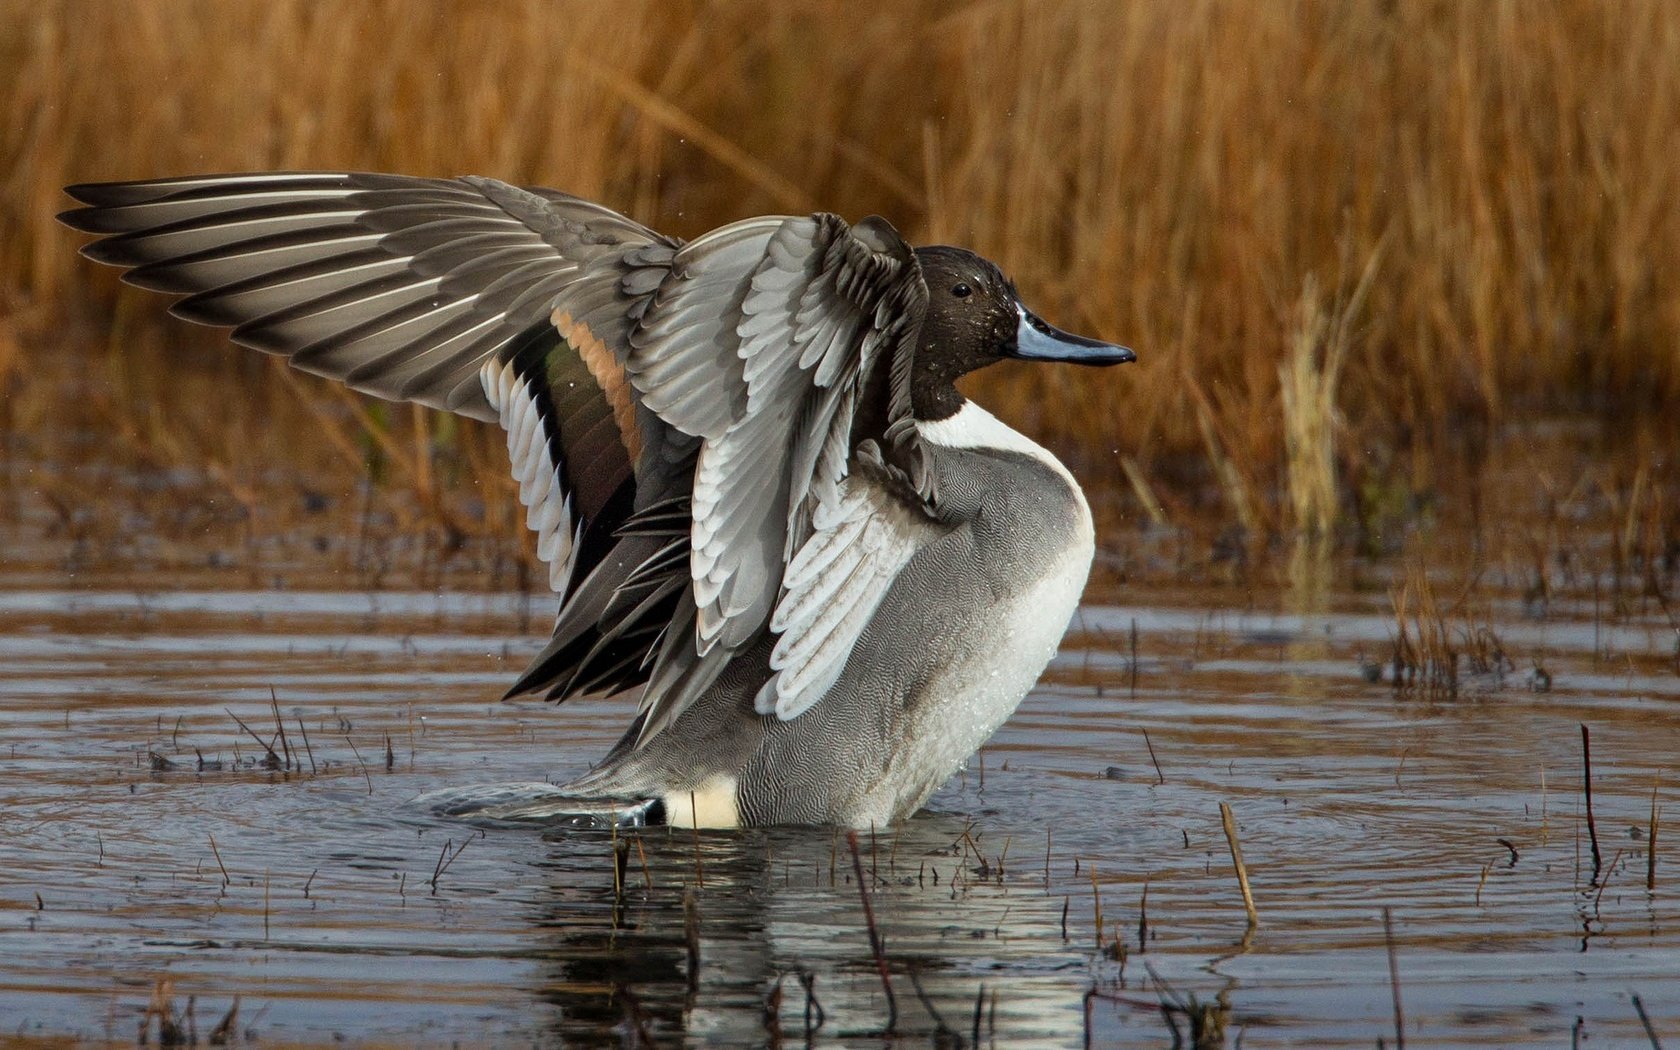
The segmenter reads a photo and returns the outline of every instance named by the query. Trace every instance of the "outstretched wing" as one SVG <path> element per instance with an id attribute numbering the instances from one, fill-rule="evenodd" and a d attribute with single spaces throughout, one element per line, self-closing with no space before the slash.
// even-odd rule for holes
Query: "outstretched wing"
<path id="1" fill-rule="evenodd" d="M 145 288 L 189 296 L 171 307 L 178 316 L 201 323 L 233 326 L 232 339 L 381 398 L 408 400 L 495 421 L 479 381 L 479 365 L 550 314 L 552 304 L 591 272 L 591 265 L 642 246 L 675 247 L 675 243 L 604 207 L 551 191 L 527 191 L 488 179 L 437 180 L 357 173 L 278 173 L 71 186 L 66 191 L 89 206 L 60 216 L 73 228 L 106 236 L 83 249 L 90 258 L 131 269 L 124 279 Z"/>
<path id="2" fill-rule="evenodd" d="M 83 249 L 93 259 L 130 268 L 126 281 L 185 296 L 171 310 L 188 320 L 233 327 L 232 339 L 379 397 L 411 400 L 502 424 L 515 476 L 554 589 L 565 598 L 553 647 L 520 679 L 515 690 L 561 697 L 588 689 L 621 689 L 645 681 L 653 640 L 675 604 L 687 573 L 671 566 L 670 537 L 620 536 L 636 511 L 688 494 L 696 443 L 639 406 L 622 368 L 629 332 L 681 245 L 603 207 L 549 190 L 526 190 L 484 178 L 440 180 L 357 173 L 277 173 L 74 186 L 68 191 L 87 206 L 60 216 L 71 227 L 104 236 Z M 664 562 L 644 565 L 650 552 L 666 551 Z"/>

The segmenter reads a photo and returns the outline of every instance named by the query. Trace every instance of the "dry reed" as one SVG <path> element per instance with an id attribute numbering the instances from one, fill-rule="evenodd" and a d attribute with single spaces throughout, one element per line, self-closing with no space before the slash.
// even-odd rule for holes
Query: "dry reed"
<path id="1" fill-rule="evenodd" d="M 1240 844 L 1232 810 L 1228 803 L 1222 802 L 1219 805 L 1222 824 L 1237 877 L 1250 932 L 1258 923 L 1257 912 Z"/>
<path id="2" fill-rule="evenodd" d="M 1427 570 L 1419 562 L 1410 563 L 1390 595 L 1394 618 L 1391 663 L 1392 682 L 1396 690 L 1414 688 L 1433 696 L 1454 697 L 1468 684 L 1482 690 L 1498 688 L 1515 665 L 1491 625 L 1484 598 L 1478 601 L 1480 578 L 1472 578 L 1451 602 L 1442 604 Z"/>
<path id="3" fill-rule="evenodd" d="M 1285 435 L 1285 484 L 1295 529 L 1310 536 L 1328 536 L 1340 517 L 1336 450 L 1338 430 L 1346 425 L 1338 410 L 1338 389 L 1353 337 L 1352 328 L 1370 292 L 1380 259 L 1380 244 L 1373 252 L 1348 297 L 1325 310 L 1315 277 L 1308 275 L 1301 297 L 1299 322 L 1288 354 L 1280 368 L 1280 389 Z"/>
<path id="4" fill-rule="evenodd" d="M 0 428 L 39 438 L 34 455 L 77 461 L 76 432 L 106 433 L 101 456 L 137 470 L 202 469 L 218 509 L 158 515 L 165 534 L 262 534 L 252 518 L 277 500 L 276 462 L 296 468 L 294 487 L 340 493 L 345 475 L 367 481 L 365 520 L 385 535 L 424 531 L 433 562 L 480 538 L 523 544 L 497 436 L 480 427 L 372 408 L 168 321 L 154 296 L 117 291 L 113 276 L 75 258 L 76 238 L 53 222 L 66 182 L 214 170 L 343 167 L 441 175 L 476 172 L 567 189 L 684 236 L 750 213 L 817 209 L 888 215 L 915 240 L 965 243 L 1000 261 L 1047 318 L 1140 348 L 1142 365 L 1106 373 L 1006 366 L 973 380 L 972 391 L 1073 459 L 1092 488 L 1115 501 L 1131 490 L 1152 519 L 1166 520 L 1160 497 L 1215 480 L 1248 530 L 1328 530 L 1352 484 L 1414 488 L 1471 465 L 1487 428 L 1545 413 L 1576 413 L 1613 438 L 1638 420 L 1680 419 L 1680 268 L 1680 175 L 1671 148 L 1680 117 L 1680 6 L 1660 1 L 1448 4 L 1425 0 L 1323 4 L 996 2 L 787 6 L 771 3 L 416 2 L 219 4 L 206 0 L 43 0 L 0 17 L 0 229 Z M 33 483 L 72 529 L 93 500 L 83 479 Z M 1643 487 L 1636 487 L 1619 555 L 1644 542 Z M 510 552 L 493 544 L 479 563 L 494 574 Z"/>

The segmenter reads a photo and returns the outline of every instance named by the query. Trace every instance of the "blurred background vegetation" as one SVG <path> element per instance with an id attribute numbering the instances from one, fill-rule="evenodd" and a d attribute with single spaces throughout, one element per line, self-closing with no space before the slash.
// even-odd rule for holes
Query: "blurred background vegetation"
<path id="1" fill-rule="evenodd" d="M 818 210 L 887 216 L 916 243 L 961 243 L 999 261 L 1039 312 L 1060 326 L 1135 346 L 1142 363 L 1109 371 L 1001 366 L 972 379 L 969 392 L 1070 461 L 1106 522 L 1238 538 L 1251 551 L 1306 533 L 1379 553 L 1445 507 L 1498 517 L 1520 500 L 1543 521 L 1598 513 L 1629 553 L 1674 557 L 1680 358 L 1680 5 L 1664 0 L 1354 0 L 1346 3 L 1076 0 L 858 3 L 700 2 L 44 0 L 0 9 L 0 308 L 0 430 L 7 442 L 3 507 L 15 537 L 38 532 L 92 548 L 160 556 L 207 533 L 242 539 L 251 557 L 300 515 L 321 514 L 316 546 L 365 545 L 367 532 L 426 537 L 425 558 L 528 571 L 499 433 L 347 394 L 168 318 L 157 296 L 119 288 L 113 273 L 76 257 L 79 238 L 54 222 L 66 182 L 254 169 L 345 168 L 446 176 L 476 172 L 598 199 L 658 229 L 687 237 L 748 214 Z"/>

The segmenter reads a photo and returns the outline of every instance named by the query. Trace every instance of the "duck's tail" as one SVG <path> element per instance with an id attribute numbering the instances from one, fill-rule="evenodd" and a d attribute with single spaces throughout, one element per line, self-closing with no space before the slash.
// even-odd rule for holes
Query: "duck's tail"
<path id="1" fill-rule="evenodd" d="M 493 824 L 537 824 L 556 827 L 607 829 L 613 827 L 639 827 L 666 823 L 665 805 L 661 798 L 628 798 L 579 792 L 577 785 L 555 785 L 540 782 L 473 785 L 428 792 L 412 801 L 437 816 Z"/>

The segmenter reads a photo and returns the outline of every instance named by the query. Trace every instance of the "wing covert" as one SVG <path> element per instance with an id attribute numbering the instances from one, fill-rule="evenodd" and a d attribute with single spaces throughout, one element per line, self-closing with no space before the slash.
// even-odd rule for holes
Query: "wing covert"
<path id="1" fill-rule="evenodd" d="M 759 712 L 791 720 L 818 702 L 838 679 L 856 643 L 900 573 L 917 552 L 950 529 L 901 499 L 899 495 L 861 470 L 841 481 L 839 500 L 821 505 L 813 521 L 814 531 L 789 564 L 783 582 L 783 593 L 770 623 L 779 636 L 769 661 L 773 674 L 758 693 L 754 705 Z"/>

